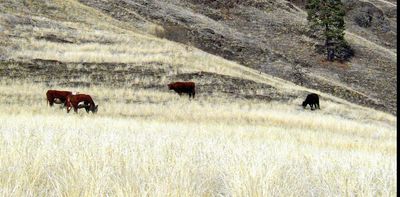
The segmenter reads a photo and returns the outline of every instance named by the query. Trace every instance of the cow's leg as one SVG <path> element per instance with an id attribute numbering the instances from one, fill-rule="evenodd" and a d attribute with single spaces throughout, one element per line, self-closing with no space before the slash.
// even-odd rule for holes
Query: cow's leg
<path id="1" fill-rule="evenodd" d="M 60 109 L 62 109 L 66 106 L 66 102 L 65 101 L 61 101 L 60 99 Z"/>
<path id="2" fill-rule="evenodd" d="M 188 93 L 189 95 L 189 99 L 192 98 L 194 98 L 194 92 L 190 92 Z"/>
<path id="3" fill-rule="evenodd" d="M 72 104 L 68 99 L 65 104 L 66 104 L 67 112 L 68 114 L 71 109 L 72 105 Z"/>
<path id="4" fill-rule="evenodd" d="M 88 107 L 89 103 L 85 101 L 84 103 L 86 112 L 89 113 L 90 109 L 89 111 L 90 107 Z"/>
<path id="5" fill-rule="evenodd" d="M 51 108 L 53 106 L 54 102 L 53 100 L 55 99 L 52 98 L 47 98 L 48 103 L 50 106 Z"/>
<path id="6" fill-rule="evenodd" d="M 62 100 L 61 107 L 62 105 L 62 109 L 63 108 L 67 107 L 67 100 Z"/>
<path id="7" fill-rule="evenodd" d="M 77 106 L 73 106 L 75 114 L 76 113 L 78 113 L 78 109 Z"/>

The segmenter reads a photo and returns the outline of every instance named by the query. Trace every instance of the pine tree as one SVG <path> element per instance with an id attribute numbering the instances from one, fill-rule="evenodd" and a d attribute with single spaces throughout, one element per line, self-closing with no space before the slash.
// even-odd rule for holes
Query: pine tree
<path id="1" fill-rule="evenodd" d="M 310 24 L 310 28 L 314 31 L 322 31 L 323 37 L 324 35 L 327 59 L 332 62 L 335 57 L 341 60 L 347 60 L 355 54 L 344 38 L 345 24 L 344 20 L 345 12 L 344 7 L 341 0 L 308 0 L 306 6 L 307 14 L 308 14 L 307 18 Z"/>

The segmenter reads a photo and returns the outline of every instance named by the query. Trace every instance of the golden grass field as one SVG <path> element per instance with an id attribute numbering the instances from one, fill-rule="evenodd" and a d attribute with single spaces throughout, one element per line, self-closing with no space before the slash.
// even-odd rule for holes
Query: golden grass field
<path id="1" fill-rule="evenodd" d="M 136 32 L 134 28 L 119 21 L 115 21 L 73 0 L 63 1 L 45 1 L 47 6 L 54 6 L 57 14 L 40 14 L 34 1 L 27 1 L 27 8 L 18 14 L 10 8 L 1 11 L 23 18 L 28 10 L 36 24 L 19 24 L 2 32 L 11 35 L 19 34 L 4 40 L 8 45 L 2 48 L 11 59 L 28 62 L 36 58 L 66 62 L 69 73 L 85 67 L 82 63 L 93 63 L 91 70 L 96 70 L 96 63 L 128 63 L 127 67 L 115 67 L 106 77 L 111 77 L 116 71 L 134 69 L 133 63 L 157 70 L 160 65 L 169 71 L 170 75 L 202 71 L 244 79 L 258 83 L 270 85 L 283 94 L 291 94 L 299 96 L 285 101 L 235 98 L 223 93 L 207 94 L 196 94 L 196 99 L 189 101 L 187 96 L 180 97 L 173 92 L 168 92 L 165 85 L 171 79 L 164 75 L 159 81 L 136 74 L 124 76 L 126 81 L 134 81 L 140 84 L 155 84 L 164 85 L 165 89 L 149 89 L 126 86 L 113 86 L 113 80 L 105 80 L 104 85 L 78 86 L 58 85 L 57 81 L 49 81 L 52 76 L 36 76 L 33 69 L 24 70 L 16 64 L 1 64 L 3 71 L 23 73 L 19 79 L 2 78 L 0 84 L 0 196 L 397 196 L 397 149 L 396 116 L 356 105 L 321 92 L 307 89 L 190 47 L 160 39 L 142 32 Z M 47 107 L 45 94 L 48 89 L 70 90 L 90 94 L 99 108 L 98 114 L 88 114 L 83 110 L 67 114 L 65 109 Z M 299 104 L 303 101 L 305 92 L 317 92 L 321 97 L 321 110 L 304 110 Z M 69 44 L 53 42 L 35 38 L 51 34 L 74 41 Z M 95 81 L 87 75 L 81 75 L 77 80 L 89 83 Z M 205 80 L 196 82 L 201 86 L 213 82 Z M 8 24 L 1 19 L 0 24 Z"/>
<path id="2" fill-rule="evenodd" d="M 92 94 L 100 109 L 97 114 L 87 114 L 82 109 L 78 114 L 68 113 L 57 106 L 51 108 L 46 105 L 45 92 L 47 87 L 36 84 L 18 83 L 11 85 L 2 83 L 0 87 L 1 94 L 0 115 L 0 196 L 7 196 L 285 196 L 396 196 L 397 171 L 396 164 L 396 122 L 393 116 L 369 110 L 348 110 L 341 105 L 322 101 L 320 111 L 303 110 L 298 104 L 299 99 L 288 103 L 251 101 L 212 97 L 190 101 L 185 97 L 180 98 L 173 93 L 126 89 L 111 89 L 103 87 L 94 87 L 89 89 L 61 87 L 57 89 L 71 89 Z"/>

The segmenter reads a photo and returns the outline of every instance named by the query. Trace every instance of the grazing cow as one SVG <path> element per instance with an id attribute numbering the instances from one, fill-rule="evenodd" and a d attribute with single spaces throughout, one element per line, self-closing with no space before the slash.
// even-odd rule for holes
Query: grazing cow
<path id="1" fill-rule="evenodd" d="M 98 105 L 95 105 L 90 95 L 82 94 L 78 94 L 74 95 L 72 94 L 67 97 L 66 107 L 67 105 L 67 112 L 68 114 L 72 107 L 73 107 L 75 112 L 77 113 L 79 108 L 85 108 L 86 112 L 89 113 L 89 111 L 92 111 L 92 113 L 96 113 L 98 109 Z"/>
<path id="2" fill-rule="evenodd" d="M 314 93 L 310 93 L 312 94 L 308 94 L 305 100 L 302 104 L 303 108 L 304 108 L 308 105 L 310 105 L 311 109 L 312 110 L 316 109 L 320 109 L 319 100 L 319 96 L 316 94 Z"/>
<path id="3" fill-rule="evenodd" d="M 67 96 L 72 94 L 72 92 L 68 91 L 49 90 L 48 90 L 46 93 L 47 101 L 50 106 L 52 106 L 55 104 L 53 103 L 60 104 L 64 104 L 64 107 L 66 104 Z"/>
<path id="4" fill-rule="evenodd" d="M 193 82 L 176 82 L 168 84 L 168 86 L 169 90 L 173 90 L 179 94 L 180 97 L 183 94 L 181 93 L 185 93 L 189 95 L 189 100 L 192 96 L 194 99 L 195 95 L 195 83 Z"/>

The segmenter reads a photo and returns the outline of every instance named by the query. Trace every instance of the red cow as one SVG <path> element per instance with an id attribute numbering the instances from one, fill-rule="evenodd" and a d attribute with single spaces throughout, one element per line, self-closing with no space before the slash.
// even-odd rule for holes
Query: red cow
<path id="1" fill-rule="evenodd" d="M 77 114 L 78 110 L 78 108 L 85 108 L 86 112 L 89 113 L 89 111 L 92 111 L 92 113 L 96 113 L 98 108 L 98 105 L 95 105 L 95 104 L 90 95 L 82 94 L 78 94 L 74 95 L 72 94 L 67 97 L 66 107 L 67 105 L 67 112 L 68 114 L 71 109 L 72 106 Z M 82 102 L 83 102 L 83 104 L 79 104 Z"/>
<path id="2" fill-rule="evenodd" d="M 68 91 L 49 90 L 48 90 L 46 93 L 47 101 L 50 106 L 52 106 L 55 104 L 53 103 L 60 104 L 64 104 L 64 107 L 66 104 L 67 96 L 72 94 L 72 92 Z"/>
<path id="3" fill-rule="evenodd" d="M 192 96 L 194 99 L 195 95 L 195 83 L 193 82 L 175 82 L 168 84 L 168 86 L 169 90 L 173 90 L 179 94 L 181 97 L 182 93 L 190 94 L 189 95 L 189 100 Z"/>

